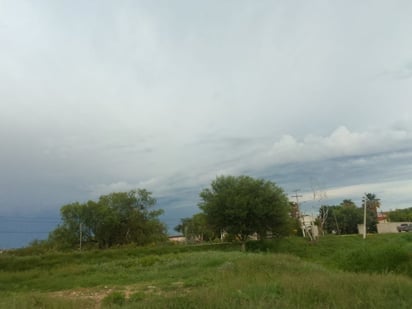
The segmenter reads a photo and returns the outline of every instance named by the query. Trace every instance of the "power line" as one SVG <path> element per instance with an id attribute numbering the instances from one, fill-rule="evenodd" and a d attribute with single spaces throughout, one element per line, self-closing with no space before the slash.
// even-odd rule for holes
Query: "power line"
<path id="1" fill-rule="evenodd" d="M 299 205 L 299 197 L 303 197 L 302 195 L 298 195 L 298 192 L 301 190 L 298 189 L 294 190 L 295 194 L 291 196 L 297 199 L 296 200 L 297 205 Z"/>
<path id="2" fill-rule="evenodd" d="M 0 231 L 0 234 L 49 234 L 50 232 L 51 231 L 46 232 L 38 231 Z"/>
<path id="3" fill-rule="evenodd" d="M 40 220 L 34 220 L 16 219 L 7 219 L 3 220 L 0 220 L 0 222 L 5 223 L 17 222 L 22 223 L 52 223 L 57 224 L 61 222 L 60 220 L 58 221 Z"/>
<path id="4" fill-rule="evenodd" d="M 10 216 L 0 215 L 0 222 L 5 223 L 13 222 L 30 223 L 54 223 L 56 224 L 61 222 L 61 219 L 56 217 L 47 217 L 27 216 Z"/>
<path id="5" fill-rule="evenodd" d="M 58 216 L 42 216 L 30 215 L 32 216 L 24 215 L 0 215 L 0 218 L 32 218 L 49 219 L 54 219 Z"/>

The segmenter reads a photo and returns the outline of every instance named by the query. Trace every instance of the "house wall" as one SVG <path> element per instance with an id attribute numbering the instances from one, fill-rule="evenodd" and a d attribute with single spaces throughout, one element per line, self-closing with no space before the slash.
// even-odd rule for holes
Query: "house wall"
<path id="1" fill-rule="evenodd" d="M 377 224 L 377 230 L 379 234 L 392 233 L 398 233 L 397 229 L 397 225 L 398 226 L 403 223 L 410 223 L 408 222 L 389 222 L 383 223 L 381 222 Z M 363 234 L 363 224 L 358 224 L 358 234 Z"/>
<path id="2" fill-rule="evenodd" d="M 381 223 L 377 224 L 377 229 L 379 234 L 390 233 L 398 233 L 397 228 L 401 223 L 395 222 L 389 222 L 385 223 Z"/>
<path id="3" fill-rule="evenodd" d="M 364 225 L 363 224 L 359 224 L 357 225 L 358 229 L 358 234 L 361 234 L 362 236 L 363 232 L 363 227 Z"/>
<path id="4" fill-rule="evenodd" d="M 186 238 L 184 236 L 180 236 L 180 235 L 178 236 L 170 236 L 168 237 L 171 242 L 182 243 L 186 241 Z"/>

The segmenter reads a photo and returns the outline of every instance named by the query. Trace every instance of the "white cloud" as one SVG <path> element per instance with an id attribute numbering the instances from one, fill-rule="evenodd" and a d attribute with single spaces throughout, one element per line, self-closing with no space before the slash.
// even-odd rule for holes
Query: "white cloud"
<path id="1" fill-rule="evenodd" d="M 407 149 L 409 149 L 412 141 L 412 132 L 408 131 L 400 130 L 370 131 L 360 132 L 352 132 L 344 126 L 340 126 L 328 136 L 321 136 L 309 135 L 305 137 L 300 141 L 290 135 L 284 135 L 279 141 L 274 143 L 272 147 L 266 154 L 266 158 L 272 158 L 273 162 L 280 164 L 288 163 L 330 159 L 335 158 L 341 158 L 351 156 L 359 156 L 377 153 L 393 153 Z"/>
<path id="2" fill-rule="evenodd" d="M 412 207 L 412 200 L 408 192 L 412 192 L 412 182 L 408 180 L 403 180 L 401 181 L 382 182 L 366 183 L 348 186 L 329 188 L 326 190 L 329 200 L 339 200 L 339 202 L 344 199 L 352 199 L 359 207 L 361 204 L 361 200 L 365 193 L 373 192 L 380 200 L 381 204 L 381 208 L 383 211 L 398 208 Z M 306 199 L 310 199 L 310 192 L 305 194 Z"/>

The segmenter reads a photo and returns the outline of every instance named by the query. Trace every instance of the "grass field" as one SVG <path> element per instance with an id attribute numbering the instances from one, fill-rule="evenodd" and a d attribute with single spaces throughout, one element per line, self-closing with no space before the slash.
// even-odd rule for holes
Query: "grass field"
<path id="1" fill-rule="evenodd" d="M 193 246 L 175 245 L 140 248 L 122 248 L 108 250 L 65 253 L 52 252 L 35 254 L 30 248 L 0 255 L 0 308 L 412 308 L 412 233 L 389 235 L 372 235 L 365 240 L 358 236 L 335 236 L 325 237 L 313 244 L 301 238 L 289 238 L 248 243 L 248 253 L 240 252 L 240 245 L 234 244 Z"/>

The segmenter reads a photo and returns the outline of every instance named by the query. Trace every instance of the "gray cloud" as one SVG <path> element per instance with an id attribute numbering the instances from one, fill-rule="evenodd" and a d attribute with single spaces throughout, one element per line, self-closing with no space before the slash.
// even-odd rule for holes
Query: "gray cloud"
<path id="1" fill-rule="evenodd" d="M 176 2 L 128 1 L 120 3 L 101 1 L 41 2 L 9 1 L 0 3 L 0 144 L 0 213 L 27 212 L 44 209 L 57 209 L 63 204 L 77 200 L 83 201 L 114 190 L 127 190 L 136 186 L 149 188 L 158 198 L 162 207 L 180 215 L 196 211 L 197 193 L 219 174 L 246 174 L 273 179 L 289 191 L 299 188 L 304 192 L 310 191 L 310 179 L 317 179 L 337 199 L 350 195 L 350 190 L 375 188 L 392 207 L 407 206 L 412 131 L 410 102 L 412 97 L 410 71 L 412 44 L 410 39 L 412 6 L 407 0 L 400 6 L 387 2 L 306 3 L 261 1 L 254 3 L 247 1 Z"/>

